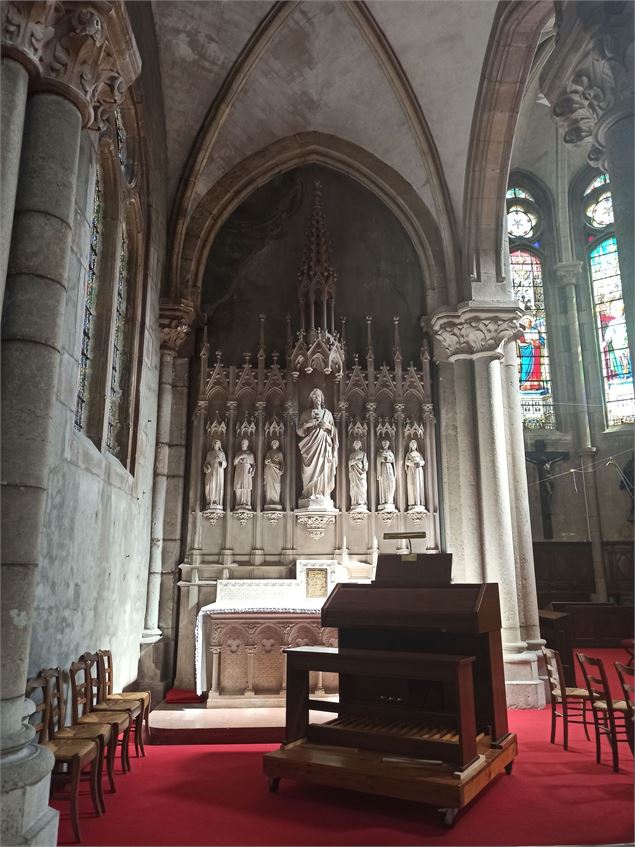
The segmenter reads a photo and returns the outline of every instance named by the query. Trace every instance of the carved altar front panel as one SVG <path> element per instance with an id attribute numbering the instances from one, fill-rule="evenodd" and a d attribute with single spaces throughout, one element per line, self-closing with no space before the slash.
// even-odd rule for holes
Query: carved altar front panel
<path id="1" fill-rule="evenodd" d="M 337 646 L 337 630 L 320 627 L 320 612 L 266 612 L 228 612 L 205 616 L 203 627 L 203 642 L 207 660 L 204 687 L 208 694 L 207 706 L 211 708 L 248 707 L 259 705 L 280 705 L 284 703 L 286 682 L 284 648 L 311 645 Z M 331 694 L 337 691 L 337 676 L 333 674 L 313 674 L 311 681 L 311 692 L 319 694 Z"/>

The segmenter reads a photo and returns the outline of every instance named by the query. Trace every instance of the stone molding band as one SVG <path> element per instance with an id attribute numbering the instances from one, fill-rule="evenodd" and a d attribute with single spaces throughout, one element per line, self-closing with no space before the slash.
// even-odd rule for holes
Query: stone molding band
<path id="1" fill-rule="evenodd" d="M 124 4 L 121 0 L 114 2 L 98 0 L 89 3 L 13 0 L 2 7 L 2 55 L 21 63 L 29 72 L 32 92 L 55 93 L 71 101 L 79 110 L 84 128 L 102 129 L 108 117 L 124 99 L 125 90 L 134 82 L 141 70 L 141 61 Z"/>
<path id="2" fill-rule="evenodd" d="M 452 361 L 464 358 L 474 358 L 486 356 L 502 359 L 504 354 L 503 347 L 508 340 L 518 337 L 522 331 L 518 323 L 524 312 L 516 305 L 467 303 L 460 304 L 456 310 L 439 310 L 432 315 L 429 321 L 429 326 L 434 338 L 435 357 L 437 361 Z"/>

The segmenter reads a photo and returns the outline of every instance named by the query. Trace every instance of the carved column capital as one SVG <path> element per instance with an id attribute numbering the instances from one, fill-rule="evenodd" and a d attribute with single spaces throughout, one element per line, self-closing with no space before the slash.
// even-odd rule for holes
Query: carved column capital
<path id="1" fill-rule="evenodd" d="M 54 22 L 59 16 L 56 0 L 43 0 L 43 2 L 29 2 L 25 0 L 3 3 L 1 8 L 2 34 L 2 55 L 16 60 L 26 68 L 31 78 L 38 76 L 41 70 L 40 59 L 45 45 L 55 34 Z"/>
<path id="2" fill-rule="evenodd" d="M 613 124 L 625 117 L 633 115 L 634 80 L 633 57 L 633 3 L 595 2 L 565 4 L 555 49 L 546 64 L 540 79 L 542 92 L 552 105 L 555 119 L 563 134 L 565 143 L 576 144 L 584 142 L 590 145 L 588 160 L 591 165 L 606 170 L 606 134 Z"/>
<path id="3" fill-rule="evenodd" d="M 584 278 L 583 271 L 584 263 L 580 261 L 567 262 L 557 263 L 554 267 L 559 285 L 563 286 L 580 284 Z"/>
<path id="4" fill-rule="evenodd" d="M 503 358 L 503 345 L 510 339 L 518 336 L 521 331 L 518 322 L 524 312 L 516 305 L 467 303 L 459 305 L 457 311 L 439 310 L 431 316 L 430 325 L 435 344 L 435 359 L 438 361 L 489 355 L 498 358 Z"/>
<path id="5" fill-rule="evenodd" d="M 160 341 L 162 350 L 170 350 L 177 354 L 191 334 L 191 328 L 196 316 L 195 310 L 192 304 L 187 301 L 182 301 L 181 304 L 162 303 L 160 307 Z"/>
<path id="6" fill-rule="evenodd" d="M 124 3 L 120 0 L 93 0 L 89 2 L 54 2 L 50 0 L 35 2 L 13 1 L 2 5 L 2 52 L 25 65 L 31 76 L 33 91 L 54 92 L 74 103 L 80 113 L 83 127 L 101 129 L 108 117 L 123 99 L 125 91 L 141 72 L 141 62 Z"/>

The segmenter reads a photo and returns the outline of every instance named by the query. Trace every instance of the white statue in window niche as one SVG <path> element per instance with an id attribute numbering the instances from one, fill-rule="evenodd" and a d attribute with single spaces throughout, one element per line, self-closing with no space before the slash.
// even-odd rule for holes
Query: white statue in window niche
<path id="1" fill-rule="evenodd" d="M 272 439 L 270 448 L 265 455 L 264 464 L 264 480 L 265 502 L 265 510 L 279 510 L 282 508 L 281 503 L 281 479 L 285 471 L 284 456 L 279 446 L 279 441 L 276 439 Z"/>
<path id="2" fill-rule="evenodd" d="M 407 482 L 407 493 L 408 511 L 421 511 L 425 509 L 424 474 L 423 470 L 425 463 L 424 459 L 418 448 L 417 442 L 414 439 L 409 442 L 409 447 L 405 459 L 405 466 Z"/>
<path id="3" fill-rule="evenodd" d="M 302 437 L 298 444 L 302 460 L 301 468 L 303 489 L 299 504 L 301 508 L 319 508 L 334 509 L 330 494 L 334 487 L 338 456 L 338 436 L 332 413 L 324 405 L 324 395 L 318 387 L 310 393 L 311 408 L 304 410 L 300 415 L 297 426 L 298 435 Z"/>
<path id="4" fill-rule="evenodd" d="M 247 510 L 252 510 L 252 500 L 253 478 L 255 470 L 255 458 L 253 453 L 249 449 L 249 443 L 248 439 L 242 439 L 241 444 L 241 449 L 236 455 L 234 459 L 234 476 L 235 508 L 238 510 L 242 509 Z"/>
<path id="5" fill-rule="evenodd" d="M 205 495 L 207 508 L 217 510 L 221 510 L 223 506 L 224 482 L 224 472 L 227 465 L 226 457 L 221 445 L 221 441 L 217 439 L 212 442 L 212 447 L 207 453 L 204 465 L 205 483 Z"/>
<path id="6" fill-rule="evenodd" d="M 395 459 L 388 440 L 382 440 L 380 449 L 377 454 L 377 476 L 379 492 L 379 501 L 378 510 L 394 511 L 395 507 L 394 503 L 395 489 Z"/>
<path id="7" fill-rule="evenodd" d="M 362 449 L 362 444 L 360 440 L 355 440 L 348 461 L 350 498 L 352 511 L 367 511 L 367 481 L 368 461 L 366 453 Z"/>

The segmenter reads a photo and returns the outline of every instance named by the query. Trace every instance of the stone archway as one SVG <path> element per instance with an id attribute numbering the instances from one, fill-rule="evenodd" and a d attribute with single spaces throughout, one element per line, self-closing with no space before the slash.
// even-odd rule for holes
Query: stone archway
<path id="1" fill-rule="evenodd" d="M 179 254 L 172 257 L 172 298 L 188 300 L 198 305 L 200 299 L 201 279 L 209 251 L 221 227 L 231 214 L 250 194 L 276 176 L 304 164 L 321 164 L 353 178 L 379 198 L 398 219 L 411 239 L 419 259 L 429 298 L 430 310 L 456 299 L 455 279 L 447 273 L 440 229 L 432 213 L 414 189 L 398 173 L 367 151 L 343 139 L 317 132 L 307 132 L 283 139 L 247 158 L 217 182 L 201 200 L 188 220 Z"/>

